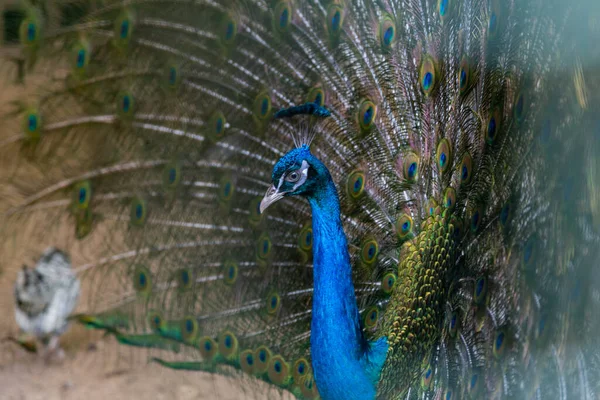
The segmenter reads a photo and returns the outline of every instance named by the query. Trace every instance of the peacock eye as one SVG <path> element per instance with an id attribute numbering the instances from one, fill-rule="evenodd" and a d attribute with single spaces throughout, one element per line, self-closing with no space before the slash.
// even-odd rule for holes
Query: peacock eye
<path id="1" fill-rule="evenodd" d="M 297 171 L 292 171 L 286 176 L 285 180 L 288 182 L 293 183 L 297 182 L 300 178 L 301 174 Z"/>

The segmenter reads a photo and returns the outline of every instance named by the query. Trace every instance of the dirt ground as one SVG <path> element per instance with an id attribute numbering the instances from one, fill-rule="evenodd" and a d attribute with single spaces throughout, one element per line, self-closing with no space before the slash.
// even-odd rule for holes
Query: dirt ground
<path id="1" fill-rule="evenodd" d="M 97 351 L 82 351 L 69 353 L 66 360 L 60 365 L 47 365 L 36 357 L 18 354 L 12 362 L 0 366 L 0 400 L 75 400 L 84 399 L 93 400 L 150 399 L 163 400 L 221 399 L 225 400 L 244 399 L 261 399 L 263 395 L 254 396 L 231 388 L 232 384 L 228 379 L 201 373 L 174 371 L 150 364 L 105 371 Z M 277 398 L 277 393 L 273 392 L 271 398 Z"/>
<path id="2" fill-rule="evenodd" d="M 148 362 L 147 355 L 114 343 L 78 326 L 74 326 L 60 339 L 66 355 L 62 363 L 47 364 L 37 355 L 29 354 L 12 343 L 2 340 L 9 335 L 16 335 L 18 331 L 14 318 L 13 286 L 18 270 L 24 262 L 32 265 L 32 256 L 50 245 L 61 245 L 53 242 L 59 237 L 73 235 L 61 235 L 45 238 L 46 244 L 35 239 L 27 240 L 27 227 L 23 227 L 21 234 L 0 242 L 0 400 L 55 400 L 60 399 L 75 400 L 84 399 L 93 400 L 108 399 L 112 400 L 131 399 L 157 400 L 220 399 L 226 400 L 241 399 L 292 399 L 289 393 L 283 394 L 255 380 L 243 382 L 239 378 L 229 378 L 198 372 L 173 371 Z M 6 123 L 6 114 L 10 108 L 8 104 L 11 100 L 22 96 L 31 91 L 31 83 L 23 87 L 6 82 L 16 71 L 0 61 L 0 113 L 2 121 Z M 0 187 L 0 229 L 2 228 L 4 211 L 15 197 L 8 187 Z M 0 142 L 15 133 L 15 124 L 3 124 L 0 128 Z M 0 174 L 8 169 L 0 159 Z M 76 254 L 73 258 L 73 264 L 81 263 Z M 86 298 L 85 285 L 81 297 Z"/>

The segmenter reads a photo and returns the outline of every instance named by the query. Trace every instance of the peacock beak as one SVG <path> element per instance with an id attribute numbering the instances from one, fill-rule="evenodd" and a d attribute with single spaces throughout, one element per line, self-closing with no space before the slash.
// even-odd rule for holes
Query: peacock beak
<path id="1" fill-rule="evenodd" d="M 261 215 L 270 205 L 271 205 L 279 200 L 284 197 L 284 193 L 278 192 L 276 187 L 275 186 L 271 186 L 267 191 L 261 202 L 259 207 Z"/>

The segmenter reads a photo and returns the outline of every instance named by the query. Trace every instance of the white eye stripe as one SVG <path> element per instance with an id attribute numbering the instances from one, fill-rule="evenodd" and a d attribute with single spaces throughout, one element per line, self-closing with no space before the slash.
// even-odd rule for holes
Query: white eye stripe
<path id="1" fill-rule="evenodd" d="M 306 182 L 308 176 L 308 172 L 309 164 L 304 160 L 303 159 L 301 167 L 297 170 L 293 172 L 295 172 L 299 171 L 301 175 L 300 179 L 296 182 L 293 188 L 286 192 L 291 192 L 296 190 L 299 187 Z M 277 187 L 277 191 L 279 192 L 284 182 L 287 175 L 283 174 L 280 178 Z"/>
<path id="2" fill-rule="evenodd" d="M 309 166 L 307 162 L 303 160 L 300 170 L 301 176 L 297 183 L 294 186 L 292 191 L 296 191 L 295 190 L 306 182 L 308 175 L 308 170 Z"/>

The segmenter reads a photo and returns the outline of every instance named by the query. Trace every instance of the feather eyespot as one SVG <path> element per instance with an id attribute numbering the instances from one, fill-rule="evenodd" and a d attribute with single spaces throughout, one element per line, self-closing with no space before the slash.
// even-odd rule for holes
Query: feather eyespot
<path id="1" fill-rule="evenodd" d="M 444 206 L 448 209 L 453 209 L 456 203 L 456 191 L 453 187 L 448 187 L 444 192 Z"/>
<path id="2" fill-rule="evenodd" d="M 300 358 L 294 363 L 293 368 L 293 373 L 294 381 L 296 382 L 300 382 L 311 373 L 311 369 L 308 361 L 304 358 Z"/>
<path id="3" fill-rule="evenodd" d="M 130 29 L 130 21 L 126 19 L 122 20 L 119 26 L 119 35 L 120 39 L 126 39 L 129 37 Z"/>
<path id="4" fill-rule="evenodd" d="M 478 394 L 482 386 L 482 382 L 481 384 L 482 378 L 478 371 L 473 371 L 468 379 L 467 384 L 467 392 L 472 396 L 474 396 Z"/>
<path id="5" fill-rule="evenodd" d="M 170 87 L 175 87 L 179 79 L 179 75 L 178 70 L 175 66 L 171 66 L 168 70 L 168 76 L 167 74 L 168 79 L 168 83 Z"/>
<path id="6" fill-rule="evenodd" d="M 502 6 L 500 0 L 493 0 L 491 6 L 488 23 L 488 39 L 493 40 L 498 37 L 501 30 L 502 16 Z"/>
<path id="7" fill-rule="evenodd" d="M 289 380 L 289 367 L 281 355 L 276 355 L 271 359 L 267 374 L 271 382 L 278 385 L 285 385 Z"/>
<path id="8" fill-rule="evenodd" d="M 37 130 L 38 124 L 38 120 L 37 115 L 33 114 L 29 114 L 27 117 L 27 127 L 28 131 L 32 132 L 36 130 Z"/>
<path id="9" fill-rule="evenodd" d="M 466 88 L 468 80 L 468 71 L 464 68 L 461 67 L 460 71 L 459 72 L 459 85 L 461 92 Z"/>
<path id="10" fill-rule="evenodd" d="M 218 345 L 214 339 L 208 336 L 204 336 L 197 341 L 197 346 L 204 361 L 208 362 L 213 361 L 216 357 L 218 353 Z"/>
<path id="11" fill-rule="evenodd" d="M 373 239 L 369 239 L 364 242 L 361 247 L 360 256 L 362 262 L 368 265 L 372 264 L 376 261 L 379 251 L 379 247 L 377 241 Z"/>
<path id="12" fill-rule="evenodd" d="M 147 217 L 147 208 L 146 201 L 141 198 L 136 196 L 131 200 L 130 209 L 130 223 L 134 226 L 140 227 L 144 225 L 146 221 Z"/>
<path id="13" fill-rule="evenodd" d="M 276 6 L 273 15 L 273 25 L 277 31 L 282 32 L 280 33 L 286 32 L 291 24 L 293 10 L 288 1 L 280 1 Z"/>
<path id="14" fill-rule="evenodd" d="M 298 239 L 298 244 L 300 249 L 306 252 L 310 251 L 312 249 L 313 243 L 313 233 L 312 229 L 310 225 L 304 226 L 300 233 Z"/>
<path id="15" fill-rule="evenodd" d="M 221 178 L 218 195 L 219 201 L 222 203 L 229 203 L 233 197 L 235 192 L 235 186 L 233 180 L 230 175 L 226 175 Z"/>
<path id="16" fill-rule="evenodd" d="M 127 92 L 121 92 L 117 97 L 116 102 L 117 110 L 117 114 L 122 118 L 129 118 L 133 115 L 135 108 L 135 98 L 131 93 Z"/>
<path id="17" fill-rule="evenodd" d="M 270 350 L 264 345 L 257 348 L 254 353 L 255 357 L 255 373 L 265 373 L 269 366 L 271 360 L 272 354 Z"/>
<path id="18" fill-rule="evenodd" d="M 254 372 L 255 359 L 253 350 L 247 349 L 240 353 L 240 364 L 242 371 L 248 374 L 252 375 Z"/>
<path id="19" fill-rule="evenodd" d="M 181 166 L 179 162 L 174 161 L 166 164 L 163 170 L 163 185 L 166 190 L 172 190 L 178 187 L 181 180 Z"/>
<path id="20" fill-rule="evenodd" d="M 90 61 L 90 55 L 91 49 L 90 45 L 88 41 L 82 38 L 73 48 L 73 59 L 72 63 L 74 72 L 80 76 L 83 74 Z"/>
<path id="21" fill-rule="evenodd" d="M 208 121 L 208 135 L 209 139 L 213 142 L 217 142 L 222 139 L 225 135 L 227 126 L 228 128 L 227 122 L 223 113 L 219 111 L 215 111 L 210 117 Z"/>
<path id="22" fill-rule="evenodd" d="M 232 332 L 228 331 L 225 331 L 220 334 L 218 339 L 219 347 L 219 353 L 227 359 L 232 359 L 237 354 L 238 350 L 238 340 L 236 336 Z"/>
<path id="23" fill-rule="evenodd" d="M 490 36 L 494 36 L 496 34 L 497 24 L 497 17 L 496 13 L 492 11 L 492 12 L 489 19 L 489 23 L 488 27 L 489 27 Z"/>
<path id="24" fill-rule="evenodd" d="M 90 181 L 84 181 L 75 185 L 73 193 L 74 198 L 73 202 L 76 208 L 80 210 L 84 210 L 88 208 L 90 203 L 92 194 L 91 189 L 91 185 Z"/>
<path id="25" fill-rule="evenodd" d="M 23 116 L 23 130 L 26 137 L 31 140 L 34 141 L 38 140 L 41 136 L 42 128 L 42 119 L 37 109 L 30 109 L 25 112 Z"/>
<path id="26" fill-rule="evenodd" d="M 417 180 L 419 171 L 419 163 L 420 161 L 418 156 L 414 153 L 410 152 L 404 158 L 402 163 L 403 173 L 403 178 L 409 182 L 414 182 Z"/>
<path id="27" fill-rule="evenodd" d="M 398 219 L 396 223 L 396 230 L 399 238 L 402 240 L 409 238 L 411 236 L 413 227 L 413 219 L 406 213 L 401 215 Z"/>
<path id="28" fill-rule="evenodd" d="M 458 313 L 457 311 L 453 311 L 450 315 L 448 323 L 448 331 L 451 337 L 456 337 L 458 331 L 459 323 L 458 317 Z"/>
<path id="29" fill-rule="evenodd" d="M 438 214 L 439 214 L 439 207 L 437 202 L 434 198 L 430 198 L 428 204 L 428 215 L 431 216 Z"/>
<path id="30" fill-rule="evenodd" d="M 221 44 L 227 46 L 232 45 L 235 41 L 238 29 L 237 22 L 232 16 L 228 14 L 224 14 L 221 21 L 221 26 L 219 32 L 219 39 Z"/>
<path id="31" fill-rule="evenodd" d="M 167 174 L 167 181 L 171 184 L 172 184 L 176 181 L 177 177 L 177 170 L 174 168 L 169 168 Z"/>
<path id="32" fill-rule="evenodd" d="M 163 85 L 165 85 L 168 90 L 173 91 L 179 88 L 182 80 L 182 74 L 180 66 L 177 64 L 168 64 L 164 70 L 164 81 Z"/>
<path id="33" fill-rule="evenodd" d="M 386 50 L 391 48 L 395 40 L 396 36 L 396 28 L 395 24 L 393 20 L 390 15 L 385 15 L 381 21 L 379 25 L 379 33 L 380 43 L 383 49 Z"/>
<path id="34" fill-rule="evenodd" d="M 256 244 L 256 253 L 259 260 L 264 261 L 268 259 L 271 254 L 272 248 L 272 241 L 267 233 L 263 233 L 258 240 Z"/>
<path id="35" fill-rule="evenodd" d="M 379 319 L 379 309 L 375 306 L 374 306 L 366 310 L 364 317 L 364 325 L 366 329 L 371 329 L 375 327 L 376 326 Z"/>
<path id="36" fill-rule="evenodd" d="M 188 290 L 192 288 L 194 284 L 193 274 L 191 270 L 186 268 L 183 268 L 175 272 L 175 282 L 179 291 L 184 291 Z"/>
<path id="37" fill-rule="evenodd" d="M 135 26 L 135 18 L 132 12 L 128 11 L 124 11 L 119 15 L 115 21 L 114 26 L 114 38 L 113 42 L 118 48 L 125 49 L 128 45 L 132 37 Z"/>
<path id="38" fill-rule="evenodd" d="M 327 16 L 327 24 L 326 24 L 328 31 L 329 35 L 334 37 L 339 36 L 341 31 L 344 20 L 344 10 L 340 5 L 336 4 L 329 5 Z"/>
<path id="39" fill-rule="evenodd" d="M 27 42 L 32 42 L 36 39 L 37 35 L 37 27 L 33 22 L 29 22 L 27 23 L 26 32 L 26 38 Z"/>
<path id="40" fill-rule="evenodd" d="M 147 317 L 147 321 L 150 328 L 153 332 L 160 332 L 164 325 L 164 322 L 161 314 L 157 311 L 150 311 Z"/>
<path id="41" fill-rule="evenodd" d="M 277 293 L 273 293 L 268 296 L 267 297 L 266 301 L 267 309 L 267 313 L 271 315 L 275 315 L 280 310 L 281 306 L 281 298 Z"/>
<path id="42" fill-rule="evenodd" d="M 484 303 L 487 295 L 487 289 L 488 283 L 486 278 L 484 277 L 480 277 L 476 279 L 474 289 L 474 294 L 473 299 L 475 303 L 480 305 Z"/>
<path id="43" fill-rule="evenodd" d="M 452 9 L 453 3 L 452 5 L 452 0 L 438 0 L 438 7 L 437 7 L 440 18 L 443 21 L 450 16 Z"/>
<path id="44" fill-rule="evenodd" d="M 460 168 L 460 181 L 461 185 L 470 183 L 472 174 L 472 159 L 469 153 L 465 153 L 462 160 Z"/>
<path id="45" fill-rule="evenodd" d="M 255 118 L 259 121 L 264 121 L 270 118 L 272 111 L 272 107 L 271 98 L 267 92 L 261 93 L 255 98 L 253 108 L 253 114 Z"/>
<path id="46" fill-rule="evenodd" d="M 151 292 L 152 288 L 152 279 L 150 271 L 146 267 L 138 266 L 135 270 L 133 276 L 133 286 L 136 291 L 141 294 L 147 294 Z"/>
<path id="47" fill-rule="evenodd" d="M 359 123 L 360 128 L 363 133 L 370 131 L 374 124 L 375 119 L 377 115 L 377 107 L 372 101 L 368 100 L 363 100 L 359 106 L 357 118 Z"/>
<path id="48" fill-rule="evenodd" d="M 29 21 L 27 21 L 25 25 L 25 42 L 29 44 L 35 41 L 37 37 L 38 33 L 37 25 L 33 22 Z"/>
<path id="49" fill-rule="evenodd" d="M 346 184 L 346 189 L 347 193 L 351 199 L 358 199 L 363 195 L 365 187 L 365 176 L 364 172 L 360 171 L 353 171 L 348 177 Z"/>
<path id="50" fill-rule="evenodd" d="M 433 370 L 431 365 L 427 364 L 422 374 L 421 379 L 421 387 L 426 390 L 429 389 L 430 386 L 433 379 Z"/>
<path id="51" fill-rule="evenodd" d="M 182 333 L 182 337 L 183 341 L 187 343 L 191 343 L 195 340 L 199 330 L 198 322 L 197 322 L 196 318 L 190 316 L 183 319 L 181 323 L 180 329 Z"/>
<path id="52" fill-rule="evenodd" d="M 121 107 L 123 113 L 129 113 L 131 106 L 131 97 L 128 95 L 124 95 L 121 99 Z"/>
<path id="53" fill-rule="evenodd" d="M 239 268 L 237 263 L 233 261 L 229 260 L 229 261 L 224 262 L 222 267 L 223 273 L 223 277 L 225 284 L 230 285 L 230 286 L 236 283 L 239 271 Z"/>
<path id="54" fill-rule="evenodd" d="M 84 66 L 86 58 L 86 54 L 84 49 L 79 49 L 76 54 L 76 66 L 77 68 L 81 68 Z"/>
<path id="55" fill-rule="evenodd" d="M 486 142 L 490 145 L 494 144 L 500 131 L 501 125 L 501 120 L 502 116 L 499 108 L 495 108 L 491 114 L 488 118 L 485 130 L 485 138 Z"/>
<path id="56" fill-rule="evenodd" d="M 494 140 L 497 132 L 497 121 L 494 115 L 493 115 L 489 118 L 488 122 L 486 134 L 486 138 L 487 142 L 491 144 Z"/>
<path id="57" fill-rule="evenodd" d="M 447 171 L 450 167 L 452 163 L 452 148 L 450 142 L 446 139 L 442 139 L 437 147 L 436 156 L 438 163 L 439 170 L 443 173 Z"/>
<path id="58" fill-rule="evenodd" d="M 471 232 L 476 233 L 477 233 L 479 229 L 481 226 L 483 215 L 482 209 L 479 207 L 475 207 L 470 210 L 470 214 L 469 218 L 470 222 L 470 226 Z"/>
<path id="59" fill-rule="evenodd" d="M 19 27 L 19 36 L 20 42 L 23 46 L 31 48 L 39 45 L 40 32 L 41 28 L 40 19 L 35 13 L 33 13 L 26 17 L 21 23 Z"/>
<path id="60" fill-rule="evenodd" d="M 256 227 L 257 226 L 261 223 L 263 216 L 263 215 L 260 211 L 260 206 L 262 199 L 263 198 L 259 196 L 252 199 L 252 200 L 249 204 L 249 219 L 251 224 Z"/>
<path id="61" fill-rule="evenodd" d="M 180 284 L 181 282 L 182 286 L 186 286 L 189 285 L 190 281 L 191 281 L 189 271 L 187 270 L 183 270 L 181 271 L 180 272 Z"/>
<path id="62" fill-rule="evenodd" d="M 432 56 L 426 55 L 424 57 L 419 70 L 419 76 L 420 84 L 424 94 L 428 96 L 432 94 L 436 86 L 437 82 L 437 78 L 436 63 Z"/>
<path id="63" fill-rule="evenodd" d="M 384 293 L 389 295 L 390 294 L 391 294 L 393 290 L 397 280 L 397 276 L 393 273 L 387 273 L 383 278 L 381 282 L 381 287 Z"/>
<path id="64" fill-rule="evenodd" d="M 504 330 L 501 330 L 497 331 L 493 339 L 493 343 L 492 347 L 493 349 L 493 353 L 496 358 L 501 358 L 503 355 L 507 346 L 508 337 L 507 339 L 506 334 Z"/>
<path id="65" fill-rule="evenodd" d="M 459 89 L 460 94 L 463 95 L 466 93 L 469 87 L 470 79 L 470 74 L 471 74 L 469 62 L 467 57 L 463 55 L 460 65 L 458 77 Z"/>

